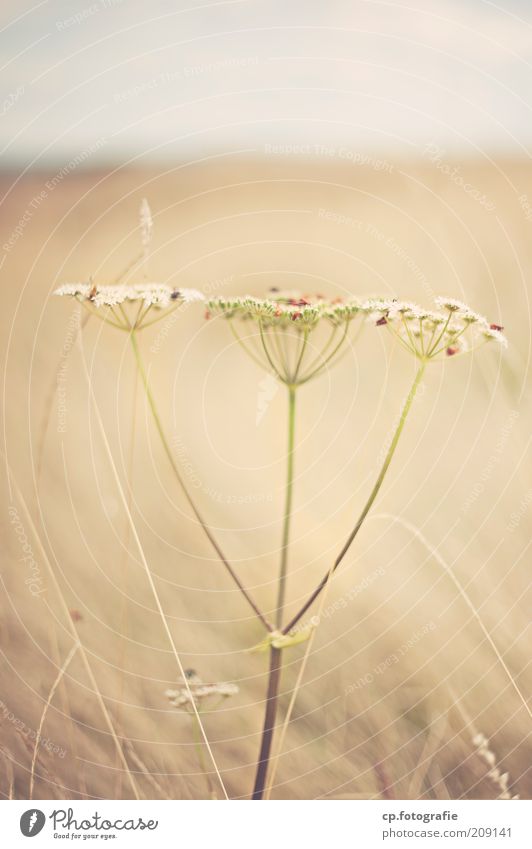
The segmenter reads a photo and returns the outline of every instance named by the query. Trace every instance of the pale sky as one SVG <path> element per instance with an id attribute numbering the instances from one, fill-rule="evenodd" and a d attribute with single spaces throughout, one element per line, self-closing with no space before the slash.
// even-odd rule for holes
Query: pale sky
<path id="1" fill-rule="evenodd" d="M 528 155 L 532 148 L 532 2 L 509 0 L 500 4 L 478 0 L 387 0 L 231 0 L 222 3 L 193 0 L 48 0 L 33 4 L 3 0 L 0 15 L 2 63 L 0 111 L 0 147 L 3 164 L 42 166 L 64 162 L 88 149 L 90 163 L 165 160 L 230 151 L 264 155 L 269 145 L 330 146 L 347 145 L 353 150 L 415 156 L 431 141 L 464 155 L 503 153 Z"/>

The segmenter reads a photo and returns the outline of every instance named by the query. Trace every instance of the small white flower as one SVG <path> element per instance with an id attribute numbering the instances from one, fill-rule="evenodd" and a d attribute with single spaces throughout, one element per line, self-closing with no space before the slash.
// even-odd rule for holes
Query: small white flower
<path id="1" fill-rule="evenodd" d="M 506 337 L 500 330 L 489 327 L 483 328 L 480 331 L 481 335 L 487 340 L 493 340 L 500 344 L 502 347 L 507 348 L 508 346 L 508 341 Z"/>
<path id="2" fill-rule="evenodd" d="M 130 287 L 115 285 L 108 285 L 101 287 L 95 287 L 94 294 L 89 294 L 88 299 L 92 301 L 95 307 L 102 307 L 107 306 L 111 307 L 119 305 L 125 301 L 135 299 L 135 292 Z"/>
<path id="3" fill-rule="evenodd" d="M 436 305 L 441 309 L 454 312 L 470 313 L 470 308 L 465 303 L 455 298 L 449 297 L 439 296 L 435 298 Z"/>
<path id="4" fill-rule="evenodd" d="M 472 739 L 473 744 L 477 751 L 478 756 L 487 764 L 489 768 L 487 776 L 495 787 L 498 792 L 498 798 L 507 800 L 512 799 L 519 799 L 518 795 L 513 796 L 509 793 L 508 788 L 510 781 L 510 777 L 508 772 L 502 773 L 495 754 L 490 748 L 488 739 L 483 733 L 476 733 Z"/>
<path id="5" fill-rule="evenodd" d="M 184 678 L 178 679 L 181 686 L 177 689 L 167 689 L 164 694 L 169 700 L 172 706 L 178 708 L 183 708 L 188 706 L 194 704 L 199 708 L 212 697 L 222 697 L 223 699 L 238 695 L 239 689 L 237 685 L 229 682 L 203 683 L 201 679 L 193 669 L 186 672 L 186 683 Z"/>
<path id="6" fill-rule="evenodd" d="M 69 283 L 61 285 L 52 293 L 57 296 L 70 296 L 74 297 L 79 296 L 84 297 L 88 297 L 91 289 L 91 285 L 87 283 Z"/>
<path id="7" fill-rule="evenodd" d="M 75 297 L 87 306 L 91 305 L 95 308 L 107 308 L 111 310 L 118 306 L 137 303 L 136 313 L 122 309 L 120 314 L 113 314 L 113 321 L 120 324 L 125 330 L 142 328 L 149 309 L 163 310 L 184 303 L 190 303 L 204 300 L 203 295 L 198 291 L 193 289 L 177 288 L 163 283 L 148 282 L 132 285 L 118 285 L 83 283 L 64 284 L 54 291 L 54 295 Z M 139 323 L 139 302 L 143 303 L 144 309 Z M 107 320 L 104 314 L 103 319 Z"/>

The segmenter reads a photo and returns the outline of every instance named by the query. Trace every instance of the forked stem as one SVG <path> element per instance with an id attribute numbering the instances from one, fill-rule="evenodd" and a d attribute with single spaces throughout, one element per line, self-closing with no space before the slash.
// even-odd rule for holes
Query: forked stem
<path id="1" fill-rule="evenodd" d="M 334 573 L 340 565 L 362 526 L 379 492 L 395 452 L 408 415 L 422 379 L 426 366 L 426 360 L 422 360 L 419 367 L 414 380 L 401 411 L 400 417 L 388 450 L 373 488 L 367 501 L 352 531 L 332 567 L 327 572 L 299 611 L 283 629 L 283 633 L 289 633 L 300 620 L 323 590 L 329 579 L 330 574 Z"/>
<path id="2" fill-rule="evenodd" d="M 173 471 L 186 499 L 203 531 L 211 544 L 218 557 L 227 570 L 240 591 L 251 607 L 256 615 L 267 630 L 271 632 L 273 628 L 243 585 L 230 564 L 188 491 L 183 480 L 166 437 L 150 386 L 141 356 L 135 331 L 131 330 L 130 337 L 136 363 L 145 391 L 152 416 L 162 444 Z"/>

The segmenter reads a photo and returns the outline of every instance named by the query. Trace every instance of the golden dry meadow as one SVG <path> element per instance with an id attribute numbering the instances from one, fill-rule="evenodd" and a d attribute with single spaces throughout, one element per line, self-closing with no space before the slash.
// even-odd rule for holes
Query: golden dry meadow
<path id="1" fill-rule="evenodd" d="M 452 161 L 429 147 L 416 161 L 274 150 L 255 160 L 226 155 L 151 171 L 129 168 L 2 175 L 2 348 L 3 402 L 2 571 L 0 637 L 0 789 L 4 798 L 222 798 L 224 793 L 194 716 L 182 707 L 179 669 L 153 591 L 154 585 L 183 668 L 193 687 L 222 683 L 220 700 L 201 711 L 202 724 L 228 797 L 249 797 L 259 750 L 268 655 L 247 651 L 264 640 L 264 629 L 218 560 L 177 484 L 150 415 L 126 336 L 51 293 L 64 282 L 113 283 L 136 258 L 140 248 L 138 209 L 148 197 L 155 225 L 148 260 L 150 279 L 201 291 L 206 299 L 250 294 L 260 298 L 273 288 L 346 297 L 393 296 L 431 306 L 437 294 L 460 298 L 505 330 L 510 347 L 486 346 L 470 355 L 434 363 L 424 374 L 405 433 L 367 520 L 329 586 L 301 680 L 299 676 L 308 641 L 285 648 L 278 717 L 279 732 L 298 684 L 280 753 L 276 748 L 271 798 L 438 799 L 530 797 L 530 541 L 532 522 L 529 268 L 532 257 L 532 167 L 515 159 Z M 187 487 L 243 584 L 271 619 L 274 613 L 283 516 L 287 401 L 285 388 L 241 352 L 224 321 L 187 302 L 139 335 L 138 342 L 175 462 Z M 337 556 L 372 488 L 415 373 L 415 362 L 385 330 L 371 321 L 350 336 L 341 361 L 298 389 L 293 521 L 286 596 L 287 617 L 293 616 Z"/>

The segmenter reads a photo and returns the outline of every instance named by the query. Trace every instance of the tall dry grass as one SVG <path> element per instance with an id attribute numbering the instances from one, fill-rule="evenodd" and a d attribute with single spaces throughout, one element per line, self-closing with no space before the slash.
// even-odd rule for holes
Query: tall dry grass
<path id="1" fill-rule="evenodd" d="M 35 798 L 132 797 L 126 766 L 141 797 L 196 798 L 209 795 L 187 716 L 170 708 L 163 694 L 177 680 L 176 660 L 126 513 L 129 509 L 183 668 L 197 668 L 204 680 L 235 681 L 241 693 L 201 720 L 229 796 L 249 794 L 259 742 L 266 661 L 244 651 L 264 635 L 209 548 L 168 468 L 141 393 L 134 397 L 134 369 L 126 339 L 90 321 L 84 330 L 85 356 L 95 398 L 87 388 L 70 305 L 49 300 L 51 289 L 64 279 L 115 278 L 138 251 L 135 216 L 141 196 L 150 197 L 157 233 L 150 259 L 152 276 L 215 294 L 261 292 L 274 285 L 359 294 L 388 291 L 426 303 L 438 291 L 463 297 L 479 310 L 502 321 L 512 346 L 502 359 L 490 352 L 431 371 L 379 502 L 327 594 L 323 620 L 311 646 L 275 772 L 271 798 L 495 798 L 498 791 L 472 738 L 484 734 L 513 793 L 530 798 L 529 654 L 530 588 L 528 557 L 531 524 L 528 264 L 531 252 L 530 227 L 518 200 L 532 174 L 519 162 L 462 165 L 462 172 L 496 204 L 491 213 L 427 163 L 394 163 L 390 171 L 310 163 L 234 161 L 227 157 L 217 163 L 150 172 L 74 173 L 51 193 L 3 261 L 4 449 L 32 521 L 4 476 L 1 648 L 0 781 L 4 797 L 28 798 L 33 769 Z M 204 322 L 200 311 L 190 309 L 147 332 L 140 340 L 167 429 L 186 478 L 238 573 L 267 610 L 272 609 L 281 529 L 285 403 L 282 391 L 264 402 L 263 374 L 236 351 L 224 327 Z M 300 392 L 292 559 L 288 587 L 289 611 L 295 612 L 333 558 L 366 497 L 411 377 L 410 363 L 375 334 L 365 334 L 332 374 Z M 2 176 L 4 229 L 9 233 L 47 178 L 37 172 L 14 185 L 10 174 Z M 305 643 L 287 653 L 279 722 L 285 718 L 306 648 Z M 16 510 L 35 562 L 25 561 L 9 508 Z M 37 468 L 50 383 L 57 384 L 38 475 Z M 86 654 L 93 681 L 78 651 L 61 672 L 73 644 L 72 624 Z M 34 736 L 42 720 L 43 739 L 36 750 Z M 47 558 L 59 586 L 48 579 Z M 450 566 L 462 593 L 441 564 Z"/>

